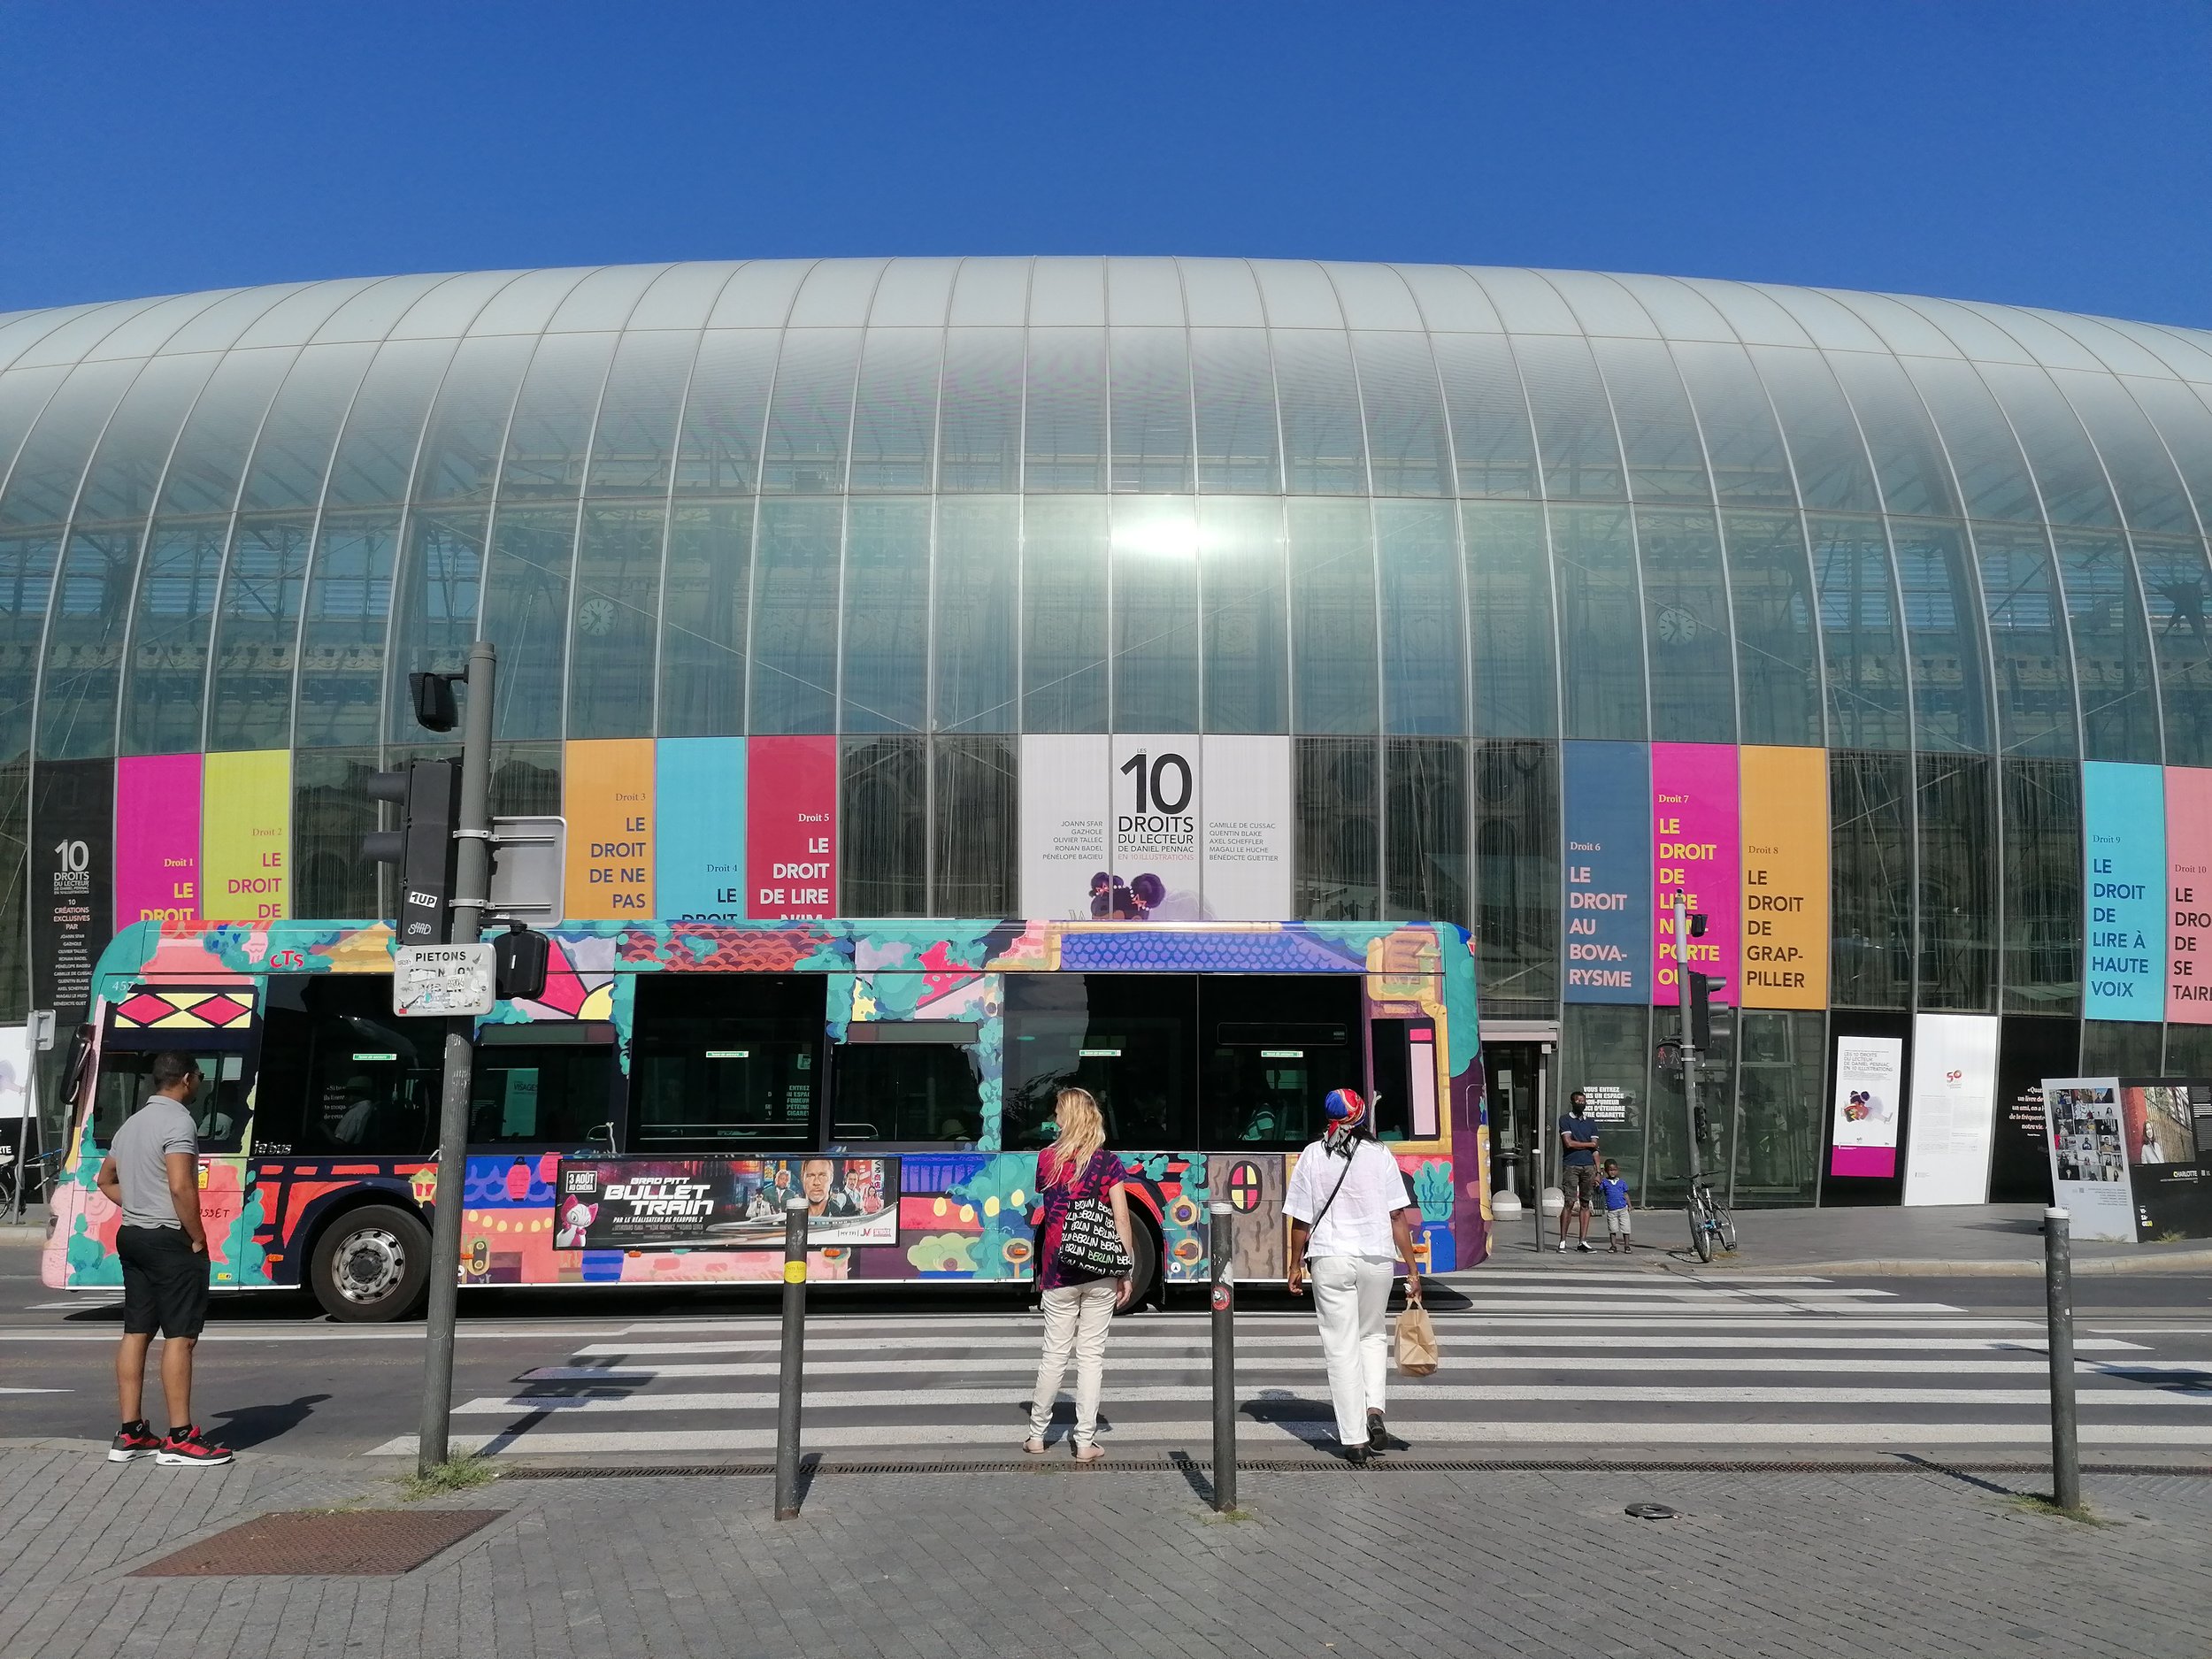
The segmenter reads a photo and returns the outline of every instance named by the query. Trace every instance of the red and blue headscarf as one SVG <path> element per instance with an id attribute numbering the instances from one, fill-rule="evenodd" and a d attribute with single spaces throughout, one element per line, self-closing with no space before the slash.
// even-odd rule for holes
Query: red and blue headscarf
<path id="1" fill-rule="evenodd" d="M 1363 1133 L 1369 1110 L 1367 1102 L 1358 1092 L 1345 1087 L 1330 1091 L 1323 1103 L 1327 1121 L 1324 1134 L 1325 1149 L 1349 1156 L 1354 1141 Z"/>

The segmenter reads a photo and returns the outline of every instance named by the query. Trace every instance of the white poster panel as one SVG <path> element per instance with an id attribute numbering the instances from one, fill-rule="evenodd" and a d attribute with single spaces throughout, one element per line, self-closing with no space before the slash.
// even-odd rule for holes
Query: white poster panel
<path id="1" fill-rule="evenodd" d="M 1111 849 L 1108 913 L 1115 918 L 1133 920 L 1196 920 L 1208 914 L 1202 891 L 1203 860 L 1201 843 L 1202 746 L 1198 734 L 1116 734 L 1110 739 Z"/>
<path id="2" fill-rule="evenodd" d="M 1902 1039 L 1879 1036 L 1839 1036 L 1836 1046 L 1836 1076 L 1832 1132 L 1831 1175 L 1885 1179 L 1894 1177 L 1902 1098 Z"/>
<path id="3" fill-rule="evenodd" d="M 0 1119 L 19 1118 L 27 1115 L 28 1083 L 32 1064 L 30 1032 L 27 1026 L 0 1026 Z"/>
<path id="4" fill-rule="evenodd" d="M 2070 1233 L 2077 1238 L 2136 1242 L 2138 1232 L 2126 1156 L 2119 1085 L 2117 1078 L 2043 1079 L 2044 1117 L 2055 1205 L 2070 1211 Z"/>
<path id="5" fill-rule="evenodd" d="M 1093 913 L 1093 880 L 1111 870 L 1109 826 L 1111 772 L 1109 739 L 1102 734 L 1027 734 L 1021 739 L 1020 817 L 1020 894 L 1023 917 L 1033 919 L 1087 919 Z"/>
<path id="6" fill-rule="evenodd" d="M 1202 740 L 1201 780 L 1204 904 L 1210 917 L 1237 920 L 1282 920 L 1293 916 L 1293 794 L 1291 740 L 1286 736 L 1208 735 Z"/>
<path id="7" fill-rule="evenodd" d="M 1956 1014 L 1921 1014 L 1915 1017 L 1911 1102 L 1902 1203 L 1908 1206 L 1978 1204 L 1986 1200 L 1995 1107 L 1999 1021 L 1995 1017 Z"/>

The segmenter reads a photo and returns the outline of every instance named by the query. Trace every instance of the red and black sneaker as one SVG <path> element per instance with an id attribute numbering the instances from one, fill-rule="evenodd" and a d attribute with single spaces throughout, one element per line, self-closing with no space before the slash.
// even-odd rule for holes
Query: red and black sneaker
<path id="1" fill-rule="evenodd" d="M 142 1418 L 121 1425 L 111 1442 L 108 1455 L 108 1462 L 119 1463 L 134 1461 L 158 1454 L 164 1443 L 162 1438 L 152 1433 L 147 1422 Z"/>
<path id="2" fill-rule="evenodd" d="M 233 1451 L 206 1439 L 196 1425 L 187 1425 L 180 1429 L 174 1429 L 160 1445 L 157 1460 L 158 1464 L 165 1466 L 212 1466 L 228 1464 L 234 1461 Z"/>

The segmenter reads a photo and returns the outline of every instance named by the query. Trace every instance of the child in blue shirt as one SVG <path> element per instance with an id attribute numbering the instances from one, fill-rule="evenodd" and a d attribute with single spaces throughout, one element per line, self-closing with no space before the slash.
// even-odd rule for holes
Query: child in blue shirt
<path id="1" fill-rule="evenodd" d="M 1598 1186 L 1604 1202 L 1609 1237 L 1609 1252 L 1631 1253 L 1632 1247 L 1631 1234 L 1630 1198 L 1626 1183 L 1620 1177 L 1617 1161 L 1608 1159 L 1603 1167 L 1603 1178 Z"/>

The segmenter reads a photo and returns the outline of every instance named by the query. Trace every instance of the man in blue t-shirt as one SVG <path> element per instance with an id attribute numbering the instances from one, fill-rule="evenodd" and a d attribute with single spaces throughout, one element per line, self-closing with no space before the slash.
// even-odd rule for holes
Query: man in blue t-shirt
<path id="1" fill-rule="evenodd" d="M 1598 1131 L 1595 1124 L 1586 1114 L 1586 1096 L 1579 1088 L 1571 1095 L 1571 1110 L 1558 1120 L 1562 1153 L 1559 1186 L 1563 1195 L 1558 1252 L 1566 1252 L 1571 1222 L 1579 1215 L 1579 1252 L 1591 1253 L 1588 1236 L 1597 1179 Z"/>

